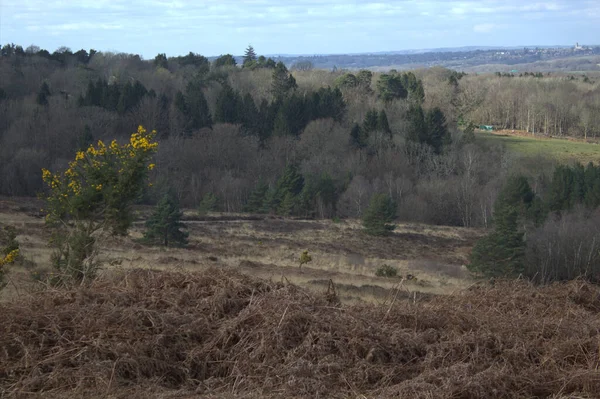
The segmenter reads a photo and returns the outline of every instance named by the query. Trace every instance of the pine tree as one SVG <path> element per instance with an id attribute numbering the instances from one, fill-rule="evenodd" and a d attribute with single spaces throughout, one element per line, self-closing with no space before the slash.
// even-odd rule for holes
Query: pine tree
<path id="1" fill-rule="evenodd" d="M 278 62 L 272 74 L 272 92 L 275 98 L 283 97 L 289 92 L 297 88 L 297 84 L 295 79 L 288 71 L 286 67 L 282 62 Z"/>
<path id="2" fill-rule="evenodd" d="M 436 107 L 426 113 L 425 122 L 427 134 L 425 142 L 433 148 L 436 154 L 441 154 L 443 147 L 449 145 L 451 141 L 450 134 L 446 126 L 446 119 L 442 111 L 437 107 Z"/>
<path id="3" fill-rule="evenodd" d="M 263 205 L 265 201 L 269 187 L 267 183 L 260 179 L 255 189 L 251 192 L 247 202 L 244 208 L 244 212 L 263 212 Z"/>
<path id="4" fill-rule="evenodd" d="M 276 115 L 273 127 L 273 135 L 280 137 L 287 136 L 292 134 L 292 132 L 284 111 L 283 109 L 280 109 Z"/>
<path id="5" fill-rule="evenodd" d="M 238 64 L 237 63 L 234 57 L 230 54 L 226 54 L 219 57 L 213 62 L 213 66 L 216 68 L 225 67 L 234 67 Z"/>
<path id="6" fill-rule="evenodd" d="M 44 106 L 49 106 L 48 97 L 51 95 L 50 90 L 48 85 L 45 81 L 41 86 L 37 96 L 36 99 L 36 103 L 39 105 Z"/>
<path id="7" fill-rule="evenodd" d="M 425 143 L 427 139 L 427 127 L 422 107 L 419 105 L 410 105 L 407 115 L 408 128 L 407 139 L 414 142 L 421 143 Z"/>
<path id="8" fill-rule="evenodd" d="M 525 223 L 526 219 L 532 215 L 531 209 L 535 204 L 535 195 L 524 176 L 513 176 L 507 182 L 500 193 L 494 205 L 493 219 L 494 223 L 494 231 L 477 242 L 471 254 L 470 270 L 489 276 L 513 276 L 523 272 L 524 266 L 525 243 L 524 239 Z"/>
<path id="9" fill-rule="evenodd" d="M 180 230 L 186 227 L 181 221 L 183 214 L 180 209 L 178 201 L 171 194 L 166 193 L 157 205 L 154 213 L 146 223 L 147 230 L 144 234 L 144 241 L 151 243 L 157 243 L 166 246 L 183 246 L 187 244 L 188 233 Z"/>
<path id="10" fill-rule="evenodd" d="M 212 193 L 209 192 L 204 195 L 198 207 L 198 215 L 203 216 L 210 212 L 216 211 L 219 201 L 218 197 Z"/>
<path id="11" fill-rule="evenodd" d="M 377 130 L 388 134 L 391 136 L 391 128 L 390 130 L 388 119 L 385 110 L 381 110 L 378 116 L 377 125 Z"/>
<path id="12" fill-rule="evenodd" d="M 227 84 L 225 84 L 216 99 L 214 118 L 216 122 L 233 124 L 242 122 L 243 102 L 238 92 L 237 92 Z"/>
<path id="13" fill-rule="evenodd" d="M 377 236 L 382 236 L 387 234 L 396 228 L 392 223 L 396 216 L 396 205 L 392 199 L 386 194 L 375 194 L 371 200 L 369 205 L 363 217 L 363 226 L 367 234 Z"/>
<path id="14" fill-rule="evenodd" d="M 369 133 L 376 131 L 378 127 L 378 117 L 379 119 L 378 112 L 375 110 L 369 110 L 366 114 L 365 119 L 364 119 L 362 128 L 364 132 Z"/>
<path id="15" fill-rule="evenodd" d="M 350 141 L 352 146 L 356 148 L 361 149 L 366 148 L 368 144 L 368 133 L 363 130 L 356 122 L 351 130 L 350 135 Z"/>
<path id="16" fill-rule="evenodd" d="M 244 67 L 248 67 L 255 63 L 257 56 L 254 49 L 252 45 L 250 45 L 246 48 L 243 60 L 243 65 Z"/>
<path id="17" fill-rule="evenodd" d="M 283 199 L 280 204 L 278 210 L 277 214 L 284 216 L 289 216 L 293 213 L 296 206 L 297 199 L 291 192 L 287 192 L 283 198 Z"/>
<path id="18" fill-rule="evenodd" d="M 183 113 L 189 118 L 187 126 L 188 132 L 192 130 L 204 128 L 205 127 L 212 128 L 212 118 L 208 108 L 208 104 L 203 92 L 201 82 L 191 82 L 187 84 L 184 100 L 184 104 L 183 109 L 187 112 Z"/>

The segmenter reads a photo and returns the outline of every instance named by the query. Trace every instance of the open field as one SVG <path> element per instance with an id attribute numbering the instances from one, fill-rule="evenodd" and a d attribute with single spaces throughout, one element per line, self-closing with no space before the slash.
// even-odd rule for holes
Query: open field
<path id="1" fill-rule="evenodd" d="M 402 286 L 411 291 L 436 294 L 446 293 L 469 286 L 472 282 L 464 267 L 473 244 L 482 234 L 481 230 L 409 224 L 400 224 L 391 236 L 382 238 L 370 237 L 363 233 L 359 221 L 351 220 L 341 222 L 271 218 L 260 216 L 211 214 L 201 220 L 192 212 L 186 212 L 185 216 L 190 236 L 189 245 L 185 248 L 144 247 L 135 241 L 142 236 L 143 222 L 136 222 L 127 238 L 110 238 L 101 243 L 100 259 L 104 264 L 104 274 L 119 269 L 147 268 L 169 270 L 175 268 L 196 271 L 212 268 L 235 270 L 250 275 L 276 281 L 286 280 L 303 287 L 320 291 L 327 288 L 330 279 L 335 283 L 342 300 L 346 302 L 368 301 L 377 302 L 388 296 L 390 291 L 396 288 L 402 279 L 375 277 L 375 271 L 384 264 L 396 267 L 400 276 L 413 275 L 418 279 L 403 282 Z M 6 198 L 0 202 L 0 223 L 17 226 L 23 254 L 30 266 L 13 268 L 12 278 L 20 284 L 10 284 L 0 296 L 5 298 L 18 294 L 18 289 L 26 284 L 31 272 L 51 273 L 50 262 L 51 249 L 47 247 L 48 233 L 39 214 L 40 203 L 30 199 L 18 200 Z M 312 257 L 312 262 L 300 268 L 298 260 L 303 250 L 308 250 Z M 140 208 L 137 217 L 143 217 L 150 209 Z"/>
<path id="2" fill-rule="evenodd" d="M 477 131 L 476 137 L 481 138 L 491 143 L 504 145 L 510 150 L 529 156 L 543 155 L 544 157 L 553 158 L 560 162 L 579 161 L 585 165 L 589 162 L 600 163 L 600 145 L 593 143 L 587 143 L 582 141 L 578 141 L 529 135 L 514 135 L 505 131 L 492 133 Z"/>

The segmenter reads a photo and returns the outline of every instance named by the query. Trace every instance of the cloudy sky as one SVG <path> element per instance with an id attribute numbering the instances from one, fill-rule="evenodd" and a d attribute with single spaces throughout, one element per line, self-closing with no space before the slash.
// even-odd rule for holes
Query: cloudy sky
<path id="1" fill-rule="evenodd" d="M 575 43 L 600 44 L 600 0 L 555 0 L 547 1 L 525 0 L 405 0 L 379 1 L 357 0 L 71 0 L 0 0 L 0 44 L 12 42 L 26 46 L 34 44 L 52 51 L 61 46 L 67 46 L 75 51 L 80 48 L 135 53 L 151 58 L 161 51 L 172 57 L 192 51 L 208 56 L 227 53 L 240 54 L 250 42 L 260 54 L 302 54 L 368 52 L 428 48 L 470 46 L 570 45 Z"/>

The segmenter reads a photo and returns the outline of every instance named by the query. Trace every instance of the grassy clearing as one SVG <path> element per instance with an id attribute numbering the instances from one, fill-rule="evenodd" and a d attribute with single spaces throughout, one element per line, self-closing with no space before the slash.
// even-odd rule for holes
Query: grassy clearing
<path id="1" fill-rule="evenodd" d="M 465 287 L 472 283 L 463 266 L 474 243 L 482 234 L 480 230 L 412 224 L 402 224 L 388 237 L 372 237 L 365 235 L 359 222 L 354 220 L 340 222 L 250 218 L 246 215 L 229 215 L 211 214 L 200 220 L 185 220 L 190 233 L 189 246 L 185 248 L 144 247 L 135 241 L 142 236 L 143 222 L 136 222 L 127 238 L 111 238 L 101 243 L 100 256 L 106 272 L 119 268 L 128 269 L 138 268 L 168 270 L 179 269 L 198 271 L 213 267 L 232 270 L 273 281 L 288 281 L 306 288 L 321 292 L 329 279 L 335 283 L 344 302 L 379 302 L 385 300 L 407 274 L 417 276 L 417 281 L 403 281 L 402 286 L 410 290 L 424 293 L 443 294 Z M 8 200 L 0 203 L 0 222 L 15 225 L 23 254 L 28 261 L 28 267 L 13 267 L 12 278 L 16 281 L 0 294 L 0 299 L 18 295 L 17 289 L 26 285 L 27 277 L 34 269 L 43 273 L 51 272 L 50 262 L 51 250 L 47 245 L 48 233 L 44 229 L 43 219 L 34 213 L 40 210 L 33 204 L 23 207 L 24 201 L 15 202 Z M 376 277 L 374 272 L 385 263 L 398 269 L 399 278 Z M 312 257 L 312 262 L 299 268 L 299 257 L 307 249 Z M 187 211 L 184 217 L 193 219 L 196 215 Z M 146 213 L 142 207 L 140 214 Z"/>
<path id="2" fill-rule="evenodd" d="M 537 156 L 541 155 L 545 157 L 553 158 L 560 162 L 565 162 L 578 161 L 584 164 L 591 162 L 597 163 L 600 162 L 600 145 L 596 144 L 552 138 L 546 138 L 530 136 L 527 137 L 514 135 L 508 135 L 484 132 L 477 132 L 476 137 L 481 138 L 492 144 L 498 144 L 505 145 L 509 150 L 517 152 L 527 156 Z"/>

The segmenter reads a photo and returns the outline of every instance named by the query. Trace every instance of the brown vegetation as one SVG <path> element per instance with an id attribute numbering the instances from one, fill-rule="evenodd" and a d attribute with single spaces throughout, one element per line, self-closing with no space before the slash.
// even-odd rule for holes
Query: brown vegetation
<path id="1" fill-rule="evenodd" d="M 341 306 L 332 295 L 312 295 L 293 285 L 258 280 L 235 273 L 213 269 L 203 273 L 167 272 L 136 270 L 95 281 L 90 287 L 67 290 L 45 290 L 0 306 L 3 321 L 0 327 L 0 392 L 1 396 L 108 397 L 360 397 L 463 398 L 595 397 L 600 388 L 598 339 L 600 300 L 600 288 L 580 281 L 538 289 L 521 282 L 499 283 L 492 287 L 475 286 L 454 295 L 406 302 L 390 297 L 387 305 Z"/>

